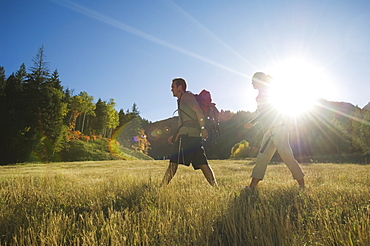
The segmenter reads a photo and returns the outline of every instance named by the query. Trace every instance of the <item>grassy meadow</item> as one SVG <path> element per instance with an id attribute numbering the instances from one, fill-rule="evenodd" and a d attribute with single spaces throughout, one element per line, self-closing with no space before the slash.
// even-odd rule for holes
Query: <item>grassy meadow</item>
<path id="1" fill-rule="evenodd" d="M 306 176 L 307 189 L 302 191 L 297 186 L 286 166 L 282 164 L 269 165 L 265 179 L 260 184 L 256 192 L 243 192 L 242 187 L 248 184 L 254 160 L 214 160 L 210 162 L 219 184 L 218 188 L 209 186 L 201 172 L 182 166 L 168 187 L 158 187 L 167 166 L 167 161 L 145 161 L 114 161 L 32 164 L 0 167 L 0 245 L 264 245 L 370 245 L 370 165 L 340 164 L 301 164 Z"/>

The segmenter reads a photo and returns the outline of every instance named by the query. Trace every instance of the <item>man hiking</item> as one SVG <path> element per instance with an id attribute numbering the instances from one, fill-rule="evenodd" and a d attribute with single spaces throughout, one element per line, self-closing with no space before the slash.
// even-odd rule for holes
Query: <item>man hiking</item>
<path id="1" fill-rule="evenodd" d="M 174 147 L 170 159 L 170 163 L 163 178 L 161 185 L 167 185 L 172 179 L 176 173 L 179 164 L 188 166 L 192 165 L 195 170 L 201 169 L 210 186 L 218 186 L 212 169 L 208 164 L 207 158 L 202 144 L 202 140 L 206 140 L 208 136 L 208 133 L 205 127 L 205 119 L 202 110 L 193 94 L 187 91 L 187 82 L 182 78 L 174 78 L 172 82 L 171 90 L 174 97 L 177 97 L 178 107 L 178 128 L 176 133 L 167 140 Z"/>

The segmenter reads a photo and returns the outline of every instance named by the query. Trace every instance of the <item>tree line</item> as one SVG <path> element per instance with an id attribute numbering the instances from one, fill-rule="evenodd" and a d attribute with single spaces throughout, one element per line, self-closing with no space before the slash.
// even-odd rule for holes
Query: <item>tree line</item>
<path id="1" fill-rule="evenodd" d="M 6 78 L 4 67 L 0 66 L 0 113 L 1 117 L 0 126 L 1 135 L 0 140 L 0 164 L 31 161 L 35 158 L 46 162 L 53 161 L 65 151 L 71 141 L 78 140 L 90 141 L 99 138 L 112 138 L 113 133 L 118 129 L 125 128 L 122 135 L 117 136 L 116 140 L 121 142 L 125 147 L 135 149 L 147 153 L 149 144 L 143 136 L 143 126 L 149 122 L 141 118 L 135 102 L 130 110 L 116 112 L 114 98 L 107 101 L 99 100 L 94 104 L 94 98 L 83 91 L 76 95 L 69 89 L 64 89 L 59 78 L 59 74 L 57 70 L 50 72 L 48 64 L 45 60 L 45 54 L 44 47 L 41 47 L 33 61 L 33 65 L 28 71 L 23 63 L 18 70 Z M 138 141 L 132 141 L 135 136 Z"/>

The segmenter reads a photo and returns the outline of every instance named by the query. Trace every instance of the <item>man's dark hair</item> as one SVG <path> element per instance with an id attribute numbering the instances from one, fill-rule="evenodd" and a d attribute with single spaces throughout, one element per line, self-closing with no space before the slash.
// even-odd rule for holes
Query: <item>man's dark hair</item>
<path id="1" fill-rule="evenodd" d="M 177 87 L 181 85 L 184 91 L 186 91 L 187 87 L 187 83 L 186 83 L 185 79 L 181 78 L 176 78 L 172 80 L 173 83 L 177 83 L 176 84 Z"/>

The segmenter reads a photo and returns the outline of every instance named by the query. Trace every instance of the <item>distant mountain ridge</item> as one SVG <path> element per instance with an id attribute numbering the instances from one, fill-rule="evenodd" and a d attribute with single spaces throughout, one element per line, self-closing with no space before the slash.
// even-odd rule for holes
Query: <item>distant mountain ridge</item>
<path id="1" fill-rule="evenodd" d="M 365 109 L 369 111 L 370 111 L 370 102 L 365 106 L 362 108 Z"/>
<path id="2" fill-rule="evenodd" d="M 352 118 L 356 111 L 361 108 L 350 103 L 346 102 L 342 102 L 328 101 L 324 99 L 320 99 L 312 112 L 296 120 L 291 135 L 293 149 L 298 156 L 337 155 L 340 153 L 352 153 L 349 149 L 350 144 L 337 124 L 349 125 Z M 247 130 L 242 126 L 255 116 L 255 112 L 238 111 L 237 113 L 221 110 L 224 116 L 220 123 L 221 134 L 218 139 L 216 144 L 210 144 L 205 141 L 205 146 L 208 157 L 212 159 L 226 159 L 230 157 L 231 148 L 237 143 L 243 140 L 247 140 L 252 147 L 258 148 L 262 137 L 262 131 L 257 125 L 251 130 Z M 177 117 L 173 117 L 167 119 L 151 123 L 144 127 L 148 140 L 151 144 L 151 148 L 148 155 L 155 159 L 167 159 L 171 153 L 171 146 L 167 143 L 167 139 L 177 130 Z M 364 107 L 370 111 L 370 103 Z"/>

